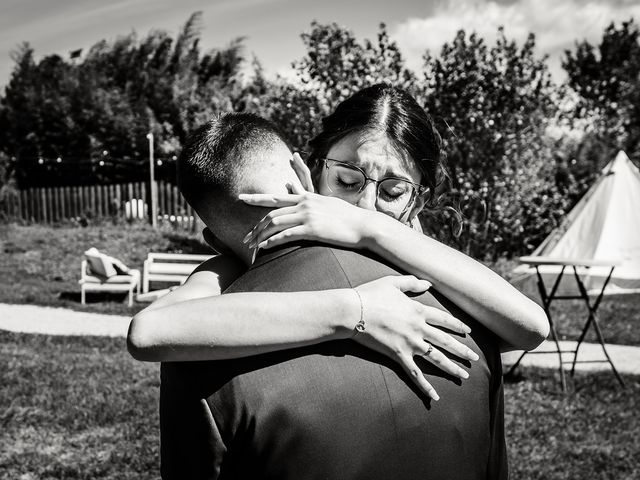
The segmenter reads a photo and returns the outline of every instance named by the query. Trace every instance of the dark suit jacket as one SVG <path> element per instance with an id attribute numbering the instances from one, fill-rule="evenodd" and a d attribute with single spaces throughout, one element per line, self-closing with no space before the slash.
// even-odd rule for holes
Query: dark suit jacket
<path id="1" fill-rule="evenodd" d="M 470 378 L 460 383 L 424 361 L 424 372 L 442 399 L 433 403 L 415 389 L 398 364 L 347 339 L 230 361 L 171 363 L 162 365 L 161 408 L 161 438 L 162 474 L 164 479 L 447 479 L 507 479 L 507 469 L 503 425 L 503 400 L 501 364 L 496 340 L 492 334 L 432 289 L 418 298 L 423 303 L 448 310 L 469 325 L 473 332 L 460 340 L 481 356 L 470 366 L 458 360 L 470 373 Z M 379 260 L 351 251 L 317 245 L 271 252 L 261 258 L 226 291 L 300 291 L 351 287 L 398 272 Z"/>

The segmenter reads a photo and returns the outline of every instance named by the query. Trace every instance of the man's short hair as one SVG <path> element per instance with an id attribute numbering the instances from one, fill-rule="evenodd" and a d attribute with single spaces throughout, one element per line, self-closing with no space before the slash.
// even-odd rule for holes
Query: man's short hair
<path id="1" fill-rule="evenodd" d="M 259 116 L 248 113 L 224 113 L 214 118 L 194 131 L 188 138 L 177 162 L 177 171 L 178 187 L 189 204 L 197 211 L 203 203 L 208 203 L 227 196 L 234 191 L 239 172 L 248 167 L 257 168 L 251 161 L 255 153 L 272 147 L 280 141 L 290 148 L 290 143 L 275 124 Z"/>

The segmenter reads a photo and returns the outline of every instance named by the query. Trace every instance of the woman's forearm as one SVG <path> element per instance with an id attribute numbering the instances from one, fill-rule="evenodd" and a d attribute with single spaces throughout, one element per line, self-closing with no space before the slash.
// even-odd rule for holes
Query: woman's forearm
<path id="1" fill-rule="evenodd" d="M 503 349 L 532 349 L 541 343 L 548 334 L 549 324 L 543 309 L 490 269 L 462 253 L 412 229 L 389 217 L 373 212 L 365 228 L 367 232 L 364 242 L 366 247 L 397 266 L 408 272 L 433 283 L 434 287 L 461 308 L 496 334 L 504 341 Z"/>
<path id="2" fill-rule="evenodd" d="M 349 336 L 360 315 L 359 297 L 351 289 L 337 289 L 317 292 L 265 293 L 256 292 L 228 294 L 190 300 L 154 309 L 142 311 L 134 317 L 131 323 L 128 340 L 130 352 L 136 359 L 146 361 L 177 361 L 230 359 L 308 345 Z"/>

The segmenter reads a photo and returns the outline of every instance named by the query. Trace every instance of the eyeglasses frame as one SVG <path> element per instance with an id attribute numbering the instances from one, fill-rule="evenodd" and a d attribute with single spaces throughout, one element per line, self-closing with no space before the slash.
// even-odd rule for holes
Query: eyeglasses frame
<path id="1" fill-rule="evenodd" d="M 407 209 L 418 196 L 429 190 L 429 188 L 420 184 L 417 184 L 401 177 L 391 176 L 379 180 L 369 177 L 363 169 L 349 162 L 328 158 L 325 157 L 320 159 L 324 164 L 326 170 L 328 171 L 330 167 L 329 167 L 328 162 L 333 162 L 337 164 L 343 165 L 351 169 L 359 171 L 365 179 L 363 184 L 356 193 L 361 194 L 369 183 L 374 183 L 376 186 L 376 200 L 378 197 L 378 190 L 379 186 L 383 181 L 390 180 L 399 180 L 409 184 L 414 188 L 413 193 L 409 201 L 400 214 L 403 215 Z"/>

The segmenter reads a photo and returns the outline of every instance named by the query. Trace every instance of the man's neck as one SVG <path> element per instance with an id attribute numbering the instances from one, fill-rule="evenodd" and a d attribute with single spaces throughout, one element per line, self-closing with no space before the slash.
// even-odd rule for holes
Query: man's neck
<path id="1" fill-rule="evenodd" d="M 230 248 L 241 261 L 248 267 L 252 264 L 254 257 L 254 250 L 249 248 L 248 244 L 244 244 L 241 239 L 234 239 L 234 241 L 230 241 L 228 244 Z"/>
<path id="2" fill-rule="evenodd" d="M 206 242 L 215 250 L 223 254 L 233 254 L 244 263 L 247 267 L 251 265 L 254 253 L 248 246 L 242 242 L 244 236 L 234 235 L 230 233 L 219 232 L 215 233 L 213 232 L 216 231 L 208 226 L 203 232 L 203 236 Z"/>

